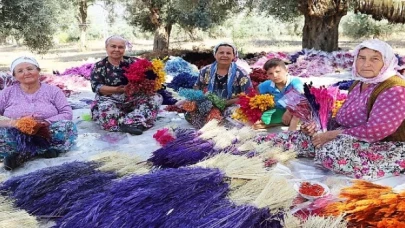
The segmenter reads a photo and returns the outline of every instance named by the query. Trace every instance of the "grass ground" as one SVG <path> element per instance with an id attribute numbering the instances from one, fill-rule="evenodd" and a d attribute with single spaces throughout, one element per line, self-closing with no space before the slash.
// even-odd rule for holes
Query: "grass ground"
<path id="1" fill-rule="evenodd" d="M 95 62 L 96 60 L 105 56 L 104 44 L 103 41 L 92 41 L 88 43 L 88 51 L 81 52 L 78 45 L 73 43 L 69 44 L 57 45 L 45 55 L 36 55 L 32 53 L 25 47 L 9 46 L 0 46 L 0 71 L 7 71 L 11 62 L 16 58 L 23 55 L 35 56 L 39 62 L 43 72 L 51 72 L 54 70 L 62 71 L 69 67 L 81 65 L 86 62 Z M 301 50 L 301 43 L 300 38 L 282 38 L 278 40 L 256 39 L 234 41 L 238 46 L 242 46 L 243 53 L 249 53 L 265 51 L 282 51 L 293 52 Z M 224 39 L 218 40 L 211 39 L 209 40 L 190 42 L 174 41 L 170 44 L 172 49 L 181 50 L 209 50 L 217 43 L 221 41 L 232 41 L 229 39 Z M 149 52 L 153 49 L 153 40 L 136 40 L 132 42 L 134 51 L 138 53 Z M 398 54 L 405 55 L 405 40 L 388 40 Z M 354 48 L 360 42 L 341 39 L 339 45 L 344 50 L 349 50 Z"/>

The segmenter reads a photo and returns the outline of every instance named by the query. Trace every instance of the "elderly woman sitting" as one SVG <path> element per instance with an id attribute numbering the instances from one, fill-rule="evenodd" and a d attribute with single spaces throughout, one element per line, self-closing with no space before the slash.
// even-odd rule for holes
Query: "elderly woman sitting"
<path id="1" fill-rule="evenodd" d="M 251 81 L 246 71 L 235 63 L 238 54 L 235 46 L 226 42 L 220 43 L 214 47 L 213 53 L 216 61 L 209 65 L 202 68 L 198 78 L 193 88 L 205 92 L 209 92 L 214 94 L 221 98 L 226 100 L 226 105 L 227 107 L 222 114 L 226 119 L 231 120 L 230 116 L 236 108 L 236 104 L 238 100 L 238 95 L 242 93 L 247 93 L 252 87 Z M 189 122 L 200 123 L 205 123 L 206 119 L 194 121 L 193 118 L 205 118 L 203 117 L 193 116 L 187 113 L 186 118 Z"/>
<path id="2" fill-rule="evenodd" d="M 403 173 L 405 169 L 405 114 L 405 81 L 396 71 L 398 62 L 391 47 L 387 43 L 377 40 L 366 40 L 355 48 L 355 59 L 352 70 L 353 76 L 358 80 L 353 86 L 345 102 L 337 113 L 336 120 L 340 127 L 335 130 L 328 131 L 324 133 L 316 133 L 315 124 L 311 123 L 303 126 L 300 131 L 281 133 L 275 136 L 269 135 L 258 139 L 272 142 L 276 145 L 283 145 L 287 147 L 294 147 L 300 156 L 309 157 L 315 157 L 315 160 L 327 168 L 337 172 L 357 178 L 374 179 Z"/>
<path id="3" fill-rule="evenodd" d="M 2 153 L 6 153 L 4 164 L 5 169 L 11 170 L 19 166 L 27 160 L 36 155 L 48 158 L 57 157 L 60 152 L 64 152 L 70 149 L 77 137 L 77 131 L 72 119 L 72 110 L 64 94 L 58 87 L 46 84 L 40 82 L 40 70 L 39 65 L 35 59 L 27 57 L 20 57 L 13 61 L 11 65 L 11 71 L 18 83 L 8 87 L 1 91 L 0 96 L 0 114 L 8 120 L 0 120 L 0 149 Z M 19 151 L 21 144 L 13 131 L 17 125 L 20 118 L 29 116 L 35 118 L 38 127 L 48 128 L 50 133 L 49 148 L 41 148 L 34 152 Z M 26 136 L 32 138 L 34 144 L 36 138 L 41 136 Z"/>
<path id="4" fill-rule="evenodd" d="M 125 87 L 128 83 L 128 79 L 124 76 L 124 69 L 136 60 L 124 55 L 126 47 L 127 41 L 123 38 L 119 36 L 111 36 L 105 41 L 106 51 L 108 56 L 95 64 L 95 67 L 91 75 L 91 82 L 92 90 L 96 93 L 96 97 L 91 109 L 93 120 L 97 121 L 101 128 L 108 131 L 121 131 L 136 135 L 142 134 L 144 130 L 152 127 L 157 117 L 159 108 L 162 103 L 162 97 L 157 94 L 153 96 L 139 95 L 132 97 L 125 96 Z"/>
<path id="5" fill-rule="evenodd" d="M 227 100 L 227 105 L 229 106 L 235 104 L 237 100 L 236 96 L 242 93 L 248 92 L 248 89 L 252 88 L 251 80 L 248 76 L 246 71 L 237 65 L 234 61 L 237 57 L 237 50 L 234 45 L 227 43 L 220 43 L 214 47 L 213 53 L 216 61 L 209 65 L 204 67 L 200 70 L 200 74 L 194 88 L 216 94 L 217 96 Z"/>

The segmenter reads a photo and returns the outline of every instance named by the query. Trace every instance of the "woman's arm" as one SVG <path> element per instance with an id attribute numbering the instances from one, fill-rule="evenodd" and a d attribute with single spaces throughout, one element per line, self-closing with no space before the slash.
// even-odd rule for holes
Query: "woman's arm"
<path id="1" fill-rule="evenodd" d="M 374 104 L 369 117 L 367 123 L 362 125 L 344 130 L 343 133 L 350 135 L 357 138 L 357 139 L 369 142 L 376 142 L 381 140 L 385 138 L 394 133 L 405 119 L 405 88 L 400 86 L 395 86 L 385 91 L 379 95 Z M 353 116 L 354 120 L 357 117 Z"/>
<path id="2" fill-rule="evenodd" d="M 122 86 L 109 86 L 103 85 L 99 87 L 98 92 L 103 95 L 104 95 L 121 94 L 125 92 L 125 86 L 121 85 Z"/>
<path id="3" fill-rule="evenodd" d="M 312 142 L 315 147 L 318 148 L 326 143 L 335 139 L 338 135 L 342 134 L 343 130 L 335 130 L 331 131 L 327 131 L 323 133 L 318 133 L 313 135 L 312 138 Z"/>
<path id="4" fill-rule="evenodd" d="M 239 98 L 233 98 L 226 101 L 226 106 L 230 106 L 238 102 Z"/>
<path id="5" fill-rule="evenodd" d="M 0 120 L 0 127 L 6 127 L 8 128 L 15 127 L 16 120 L 12 119 L 9 119 L 5 120 Z"/>
<path id="6" fill-rule="evenodd" d="M 73 114 L 72 109 L 67 100 L 63 92 L 58 88 L 53 88 L 56 90 L 54 91 L 53 92 L 53 103 L 57 110 L 58 110 L 58 114 L 48 118 L 44 120 L 48 122 L 50 123 L 62 120 L 72 120 L 73 118 Z"/>
<path id="7" fill-rule="evenodd" d="M 205 78 L 205 76 L 207 72 L 207 70 L 209 66 L 205 66 L 207 67 L 202 68 L 199 73 L 199 75 L 193 87 L 193 89 L 198 90 L 203 90 Z"/>
<path id="8" fill-rule="evenodd" d="M 105 85 L 105 79 L 103 73 L 104 65 L 102 64 L 98 64 L 101 62 L 97 62 L 91 74 L 90 82 L 91 82 L 92 91 L 99 94 L 107 96 L 108 95 L 116 94 L 120 94 L 124 93 L 125 90 L 125 86 L 111 86 Z"/>

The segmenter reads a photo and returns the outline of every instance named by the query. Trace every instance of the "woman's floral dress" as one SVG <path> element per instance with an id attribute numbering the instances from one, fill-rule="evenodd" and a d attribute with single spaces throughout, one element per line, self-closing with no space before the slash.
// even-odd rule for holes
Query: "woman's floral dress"
<path id="1" fill-rule="evenodd" d="M 119 66 L 115 66 L 108 62 L 107 57 L 96 63 L 91 76 L 91 82 L 92 90 L 96 93 L 96 97 L 91 107 L 92 119 L 99 123 L 102 129 L 109 131 L 120 131 L 120 125 L 126 125 L 138 127 L 142 126 L 146 128 L 152 127 L 157 117 L 160 105 L 162 104 L 162 97 L 158 94 L 151 96 L 142 95 L 137 95 L 133 97 L 128 97 L 123 94 L 117 94 L 106 96 L 100 94 L 99 91 L 102 86 L 119 86 L 128 84 L 128 81 L 124 74 L 124 68 L 129 66 L 134 60 L 128 57 L 124 57 L 124 59 Z"/>
<path id="2" fill-rule="evenodd" d="M 55 149 L 61 152 L 65 152 L 71 149 L 74 144 L 78 136 L 76 125 L 72 121 L 68 120 L 61 120 L 56 122 L 52 122 L 49 127 L 51 134 L 50 147 L 36 152 L 39 154 L 43 153 L 49 149 Z M 0 151 L 3 151 L 5 153 L 0 153 L 0 155 L 4 156 L 7 154 L 15 153 L 19 153 L 22 151 L 17 151 L 17 147 L 15 138 L 10 133 L 9 128 L 0 128 Z"/>
<path id="3" fill-rule="evenodd" d="M 317 150 L 311 142 L 311 137 L 306 135 L 299 131 L 291 131 L 275 134 L 263 135 L 256 138 L 257 143 L 269 142 L 273 143 L 275 147 L 282 147 L 287 150 L 292 148 L 298 153 L 298 157 L 314 158 L 315 162 L 320 165 L 335 172 L 355 178 L 367 179 L 368 180 L 399 175 L 405 171 L 405 143 L 401 142 L 377 142 L 371 143 L 360 141 L 353 137 L 348 135 L 339 135 L 336 139 L 329 142 Z"/>

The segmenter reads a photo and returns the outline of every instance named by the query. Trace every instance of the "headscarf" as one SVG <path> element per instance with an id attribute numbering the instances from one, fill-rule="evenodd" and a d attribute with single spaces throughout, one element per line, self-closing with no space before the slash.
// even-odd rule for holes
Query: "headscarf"
<path id="1" fill-rule="evenodd" d="M 232 98 L 233 90 L 233 83 L 235 79 L 237 70 L 237 66 L 235 62 L 237 58 L 238 53 L 236 47 L 232 44 L 224 42 L 221 42 L 214 47 L 213 52 L 214 57 L 220 46 L 228 46 L 232 47 L 235 57 L 232 62 L 230 66 L 228 71 L 227 90 L 227 99 L 231 99 Z M 211 65 L 210 72 L 210 80 L 208 86 L 208 90 L 209 92 L 213 92 L 214 88 L 217 69 L 217 63 L 216 61 Z"/>
<path id="2" fill-rule="evenodd" d="M 12 62 L 10 68 L 11 73 L 13 74 L 13 72 L 16 66 L 20 64 L 21 63 L 29 63 L 34 65 L 39 68 L 39 64 L 38 63 L 34 58 L 25 56 L 20 56 L 22 57 L 19 57 Z"/>
<path id="3" fill-rule="evenodd" d="M 238 52 L 236 46 L 230 43 L 226 42 L 222 42 L 218 44 L 214 47 L 213 52 L 214 57 L 217 52 L 219 48 L 219 47 L 224 46 L 228 46 L 232 48 L 233 49 L 233 53 L 235 57 L 233 60 L 234 61 L 236 61 L 238 57 Z"/>
<path id="4" fill-rule="evenodd" d="M 107 43 L 108 44 L 110 40 L 115 39 L 120 40 L 125 42 L 125 45 L 128 51 L 131 51 L 133 46 L 128 40 L 119 35 L 113 35 L 109 37 L 105 40 L 105 44 L 107 47 Z"/>
<path id="5" fill-rule="evenodd" d="M 395 75 L 399 76 L 403 78 L 403 76 L 398 73 L 398 61 L 392 48 L 389 44 L 380 40 L 376 39 L 373 39 L 364 41 L 355 48 L 354 53 L 354 60 L 353 64 L 352 73 L 354 75 L 355 79 L 367 83 L 372 84 L 376 84 L 382 82 Z M 356 66 L 356 61 L 361 48 L 368 48 L 380 52 L 383 58 L 384 64 L 382 68 L 377 76 L 373 78 L 365 78 L 361 76 L 357 73 Z"/>

